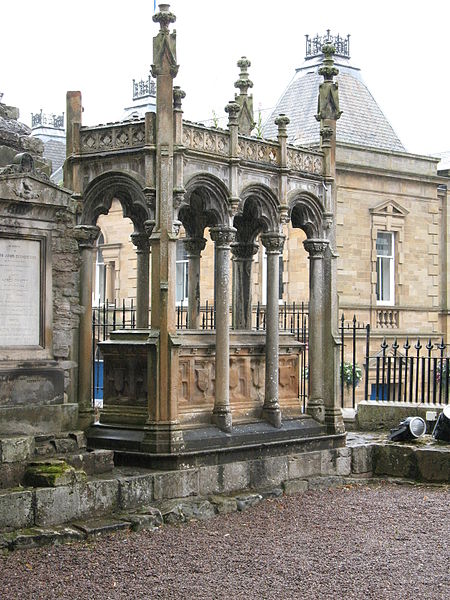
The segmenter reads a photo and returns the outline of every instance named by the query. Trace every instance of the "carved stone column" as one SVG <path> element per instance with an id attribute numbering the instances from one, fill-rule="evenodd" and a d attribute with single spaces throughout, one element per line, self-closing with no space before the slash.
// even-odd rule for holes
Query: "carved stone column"
<path id="1" fill-rule="evenodd" d="M 231 227 L 215 227 L 210 229 L 211 238 L 215 243 L 215 266 L 214 264 L 216 288 L 215 292 L 216 326 L 215 386 L 215 397 L 213 415 L 213 422 L 221 429 L 227 432 L 231 431 L 232 421 L 229 398 L 229 292 L 230 274 L 229 270 L 230 252 L 230 245 L 234 238 L 236 230 Z"/>
<path id="2" fill-rule="evenodd" d="M 265 361 L 265 395 L 263 409 L 263 417 L 275 427 L 281 427 L 281 414 L 278 399 L 279 348 L 279 255 L 282 250 L 285 237 L 277 232 L 262 234 L 260 239 L 266 250 L 267 260 L 267 291 L 266 314 L 266 338 Z"/>
<path id="3" fill-rule="evenodd" d="M 137 288 L 136 295 L 137 299 L 136 318 L 136 327 L 139 329 L 146 329 L 149 325 L 149 258 L 150 246 L 149 237 L 147 233 L 134 232 L 131 236 L 131 240 L 136 248 L 137 262 Z"/>
<path id="4" fill-rule="evenodd" d="M 79 425 L 81 429 L 85 429 L 94 422 L 94 412 L 92 404 L 92 296 L 93 270 L 93 254 L 96 240 L 101 231 L 98 226 L 78 225 L 73 229 L 77 240 L 81 258 L 80 273 L 80 304 L 84 309 L 80 316 L 78 354 L 78 393 L 79 415 Z"/>
<path id="5" fill-rule="evenodd" d="M 206 238 L 186 238 L 184 242 L 189 262 L 188 265 L 188 306 L 187 325 L 189 329 L 200 329 L 200 259 L 202 250 L 206 247 Z"/>
<path id="6" fill-rule="evenodd" d="M 252 323 L 252 307 L 251 303 L 252 283 L 252 270 L 253 256 L 258 252 L 258 245 L 254 243 L 236 243 L 231 245 L 231 251 L 233 255 L 233 278 L 232 307 L 232 323 L 233 329 L 240 330 L 247 330 L 251 329 Z"/>
<path id="7" fill-rule="evenodd" d="M 303 242 L 305 249 L 309 253 L 310 267 L 310 276 L 309 291 L 310 295 L 309 306 L 309 395 L 307 411 L 316 420 L 323 423 L 325 415 L 323 383 L 325 378 L 325 372 L 326 366 L 323 361 L 324 345 L 323 327 L 324 317 L 324 262 L 325 252 L 329 244 L 329 240 L 315 239 L 308 239 Z"/>

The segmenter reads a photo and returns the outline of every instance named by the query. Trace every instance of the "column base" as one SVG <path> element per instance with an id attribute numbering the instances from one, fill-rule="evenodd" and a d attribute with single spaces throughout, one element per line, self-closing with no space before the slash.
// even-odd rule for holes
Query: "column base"
<path id="1" fill-rule="evenodd" d="M 281 411 L 279 407 L 263 407 L 262 415 L 263 419 L 271 425 L 276 428 L 281 428 L 282 421 L 281 418 Z"/>
<path id="2" fill-rule="evenodd" d="M 145 431 L 144 438 L 141 444 L 141 450 L 150 454 L 155 454 L 176 453 L 184 450 L 184 443 L 183 432 L 178 428 L 178 424 L 168 423 L 159 424 L 152 423 L 145 426 Z"/>
<path id="3" fill-rule="evenodd" d="M 219 410 L 213 410 L 212 420 L 213 424 L 214 424 L 220 429 L 226 433 L 230 433 L 232 430 L 232 416 L 230 410 Z"/>
<path id="4" fill-rule="evenodd" d="M 94 424 L 95 420 L 95 412 L 93 408 L 87 409 L 79 409 L 78 414 L 78 428 L 83 431 L 87 430 L 90 426 Z"/>
<path id="5" fill-rule="evenodd" d="M 324 423 L 328 434 L 340 434 L 345 432 L 345 427 L 341 409 L 336 407 L 331 408 L 325 407 L 325 416 Z"/>
<path id="6" fill-rule="evenodd" d="M 323 401 L 317 400 L 309 400 L 307 407 L 307 414 L 311 416 L 315 420 L 320 423 L 325 423 L 325 409 Z"/>

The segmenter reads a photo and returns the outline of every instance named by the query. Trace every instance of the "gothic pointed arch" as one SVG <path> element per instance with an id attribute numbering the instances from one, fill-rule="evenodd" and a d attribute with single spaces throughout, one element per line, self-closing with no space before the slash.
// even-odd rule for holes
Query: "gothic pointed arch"
<path id="1" fill-rule="evenodd" d="M 99 215 L 108 213 L 111 207 L 114 198 L 118 199 L 122 207 L 124 217 L 128 217 L 133 223 L 136 232 L 144 232 L 144 222 L 153 218 L 154 213 L 145 196 L 142 183 L 129 174 L 117 171 L 110 171 L 102 174 L 90 182 L 84 193 L 83 206 L 80 223 L 88 225 L 95 225 Z"/>
<path id="2" fill-rule="evenodd" d="M 238 212 L 234 218 L 234 225 L 237 230 L 237 242 L 248 243 L 252 243 L 258 234 L 264 232 L 275 232 L 279 230 L 280 224 L 277 198 L 270 188 L 260 184 L 250 184 L 245 188 L 241 194 L 241 199 Z"/>
<path id="3" fill-rule="evenodd" d="M 180 220 L 183 224 L 190 237 L 201 237 L 205 227 L 222 226 L 228 226 L 229 222 L 229 192 L 226 186 L 220 179 L 209 173 L 199 173 L 191 178 L 185 185 L 186 192 L 178 214 Z"/>
<path id="4" fill-rule="evenodd" d="M 309 193 L 296 191 L 288 198 L 289 214 L 289 219 L 293 227 L 302 229 L 305 233 L 308 239 L 318 239 L 323 237 L 323 219 L 324 211 L 322 203 L 317 197 Z"/>

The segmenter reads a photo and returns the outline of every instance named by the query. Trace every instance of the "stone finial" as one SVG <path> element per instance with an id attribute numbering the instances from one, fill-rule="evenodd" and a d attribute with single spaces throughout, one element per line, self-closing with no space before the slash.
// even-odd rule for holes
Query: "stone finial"
<path id="1" fill-rule="evenodd" d="M 316 117 L 317 121 L 331 120 L 335 120 L 339 119 L 342 113 L 339 109 L 338 83 L 333 81 L 334 76 L 338 75 L 339 71 L 334 65 L 334 61 L 333 56 L 336 51 L 334 46 L 329 43 L 325 43 L 322 48 L 324 56 L 323 64 L 317 72 L 324 77 L 324 81 L 319 87 L 318 110 Z"/>
<path id="2" fill-rule="evenodd" d="M 226 105 L 225 110 L 225 112 L 228 113 L 229 117 L 228 119 L 229 125 L 239 125 L 238 116 L 241 110 L 240 106 L 237 101 L 232 100 Z"/>
<path id="3" fill-rule="evenodd" d="M 160 29 L 168 32 L 169 24 L 176 22 L 176 16 L 170 12 L 170 4 L 159 4 L 159 12 L 153 15 L 152 20 L 156 23 L 160 23 Z"/>
<path id="4" fill-rule="evenodd" d="M 247 95 L 248 88 L 253 87 L 253 83 L 249 78 L 249 74 L 247 69 L 251 66 L 251 62 L 246 57 L 242 57 L 237 63 L 237 66 L 240 67 L 241 72 L 240 73 L 239 79 L 235 82 L 234 86 L 240 90 L 240 95 Z"/>
<path id="5" fill-rule="evenodd" d="M 287 135 L 287 126 L 290 122 L 290 120 L 285 114 L 281 113 L 275 120 L 275 124 L 277 125 L 278 129 L 278 136 L 281 137 L 286 137 Z"/>
<path id="6" fill-rule="evenodd" d="M 169 24 L 175 22 L 176 18 L 174 14 L 170 12 L 168 3 L 159 5 L 160 11 L 153 16 L 153 22 L 160 22 L 160 30 L 157 36 L 153 40 L 153 59 L 154 63 L 151 67 L 151 74 L 156 77 L 167 71 L 173 77 L 177 76 L 178 68 L 176 60 L 176 35 L 175 31 L 169 32 Z"/>
<path id="7" fill-rule="evenodd" d="M 253 87 L 253 83 L 249 78 L 248 69 L 251 65 L 251 62 L 246 57 L 242 57 L 237 63 L 237 65 L 240 69 L 239 79 L 234 83 L 235 87 L 239 89 L 239 94 L 236 94 L 235 99 L 241 108 L 239 116 L 239 132 L 245 135 L 249 135 L 255 126 L 253 110 L 253 99 L 252 95 L 248 95 L 248 89 Z"/>
<path id="8" fill-rule="evenodd" d="M 173 94 L 174 108 L 175 109 L 181 110 L 182 102 L 183 99 L 185 98 L 186 94 L 179 86 L 174 86 L 173 90 Z"/>

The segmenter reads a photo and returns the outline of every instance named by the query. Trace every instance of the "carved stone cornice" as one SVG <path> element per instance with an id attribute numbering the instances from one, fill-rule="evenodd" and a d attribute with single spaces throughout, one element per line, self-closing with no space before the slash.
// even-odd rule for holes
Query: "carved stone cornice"
<path id="1" fill-rule="evenodd" d="M 304 241 L 303 244 L 305 249 L 308 253 L 310 258 L 323 258 L 326 250 L 329 245 L 329 240 L 311 238 Z"/>
<path id="2" fill-rule="evenodd" d="M 73 228 L 74 236 L 78 244 L 79 250 L 88 249 L 93 249 L 96 241 L 100 233 L 100 227 L 93 225 L 78 225 Z"/>
<path id="3" fill-rule="evenodd" d="M 147 232 L 133 232 L 130 237 L 133 244 L 136 248 L 137 254 L 148 254 L 150 250 L 150 246 L 149 235 Z"/>
<path id="4" fill-rule="evenodd" d="M 266 254 L 279 254 L 282 252 L 285 240 L 285 236 L 276 232 L 269 232 L 261 235 L 261 241 L 266 250 Z"/>
<path id="5" fill-rule="evenodd" d="M 233 243 L 231 246 L 231 251 L 235 260 L 252 260 L 254 255 L 258 252 L 258 245 L 254 243 Z"/>
<path id="6" fill-rule="evenodd" d="M 210 234 L 211 238 L 215 243 L 215 248 L 229 248 L 231 243 L 235 240 L 236 230 L 234 227 L 214 227 L 210 229 Z"/>
<path id="7" fill-rule="evenodd" d="M 204 249 L 206 244 L 206 238 L 186 238 L 183 240 L 186 249 L 188 258 L 194 258 L 199 257 L 201 253 Z"/>

